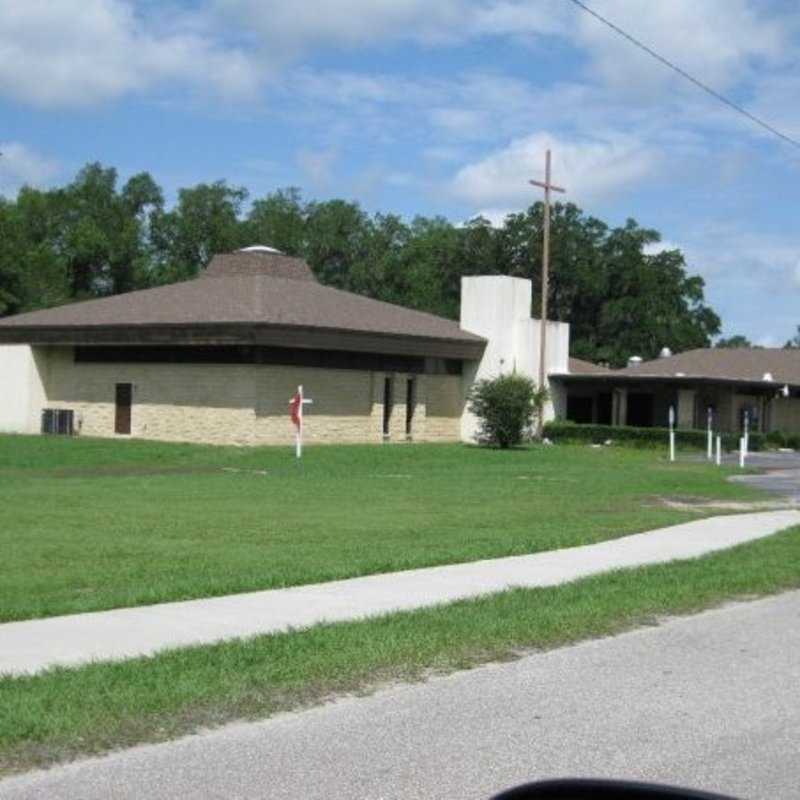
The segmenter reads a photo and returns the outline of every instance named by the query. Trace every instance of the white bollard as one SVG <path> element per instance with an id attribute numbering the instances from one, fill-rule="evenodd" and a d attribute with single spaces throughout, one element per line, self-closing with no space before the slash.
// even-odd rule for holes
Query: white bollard
<path id="1" fill-rule="evenodd" d="M 744 468 L 745 464 L 745 437 L 741 436 L 739 442 L 740 446 L 739 453 L 739 464 L 740 468 Z"/>
<path id="2" fill-rule="evenodd" d="M 749 452 L 749 426 L 750 416 L 749 411 L 746 410 L 744 414 L 744 431 L 743 435 L 744 443 L 744 449 L 745 455 Z"/>
<path id="3" fill-rule="evenodd" d="M 713 426 L 713 412 L 710 406 L 707 410 L 707 457 L 710 462 L 713 458 L 713 434 L 712 430 Z"/>
<path id="4" fill-rule="evenodd" d="M 717 466 L 720 466 L 722 462 L 721 455 L 721 436 L 717 434 L 716 441 L 716 462 Z"/>
<path id="5" fill-rule="evenodd" d="M 668 415 L 669 431 L 670 462 L 675 462 L 675 435 L 674 430 L 676 418 L 674 406 L 670 406 Z"/>

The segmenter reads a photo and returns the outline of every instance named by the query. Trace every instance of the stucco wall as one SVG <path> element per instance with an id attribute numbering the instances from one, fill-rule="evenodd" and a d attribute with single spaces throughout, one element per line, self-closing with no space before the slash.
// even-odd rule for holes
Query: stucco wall
<path id="1" fill-rule="evenodd" d="M 71 349 L 65 348 L 48 353 L 47 407 L 75 409 L 81 435 L 114 436 L 115 383 L 133 384 L 131 435 L 140 438 L 234 444 L 290 444 L 295 432 L 288 415 L 289 400 L 300 383 L 313 403 L 306 411 L 305 442 L 382 442 L 384 373 L 259 365 L 142 364 L 74 363 Z M 417 391 L 411 438 L 416 441 L 458 440 L 461 409 L 459 376 L 415 375 Z M 394 394 L 389 441 L 406 442 L 406 381 L 410 376 L 392 373 Z"/>
<path id="2" fill-rule="evenodd" d="M 39 350 L 26 345 L 1 345 L 0 350 L 0 432 L 27 433 L 36 433 L 41 429 L 41 408 L 44 403 L 43 359 Z"/>
<path id="3" fill-rule="evenodd" d="M 462 329 L 485 337 L 488 342 L 480 361 L 465 364 L 463 387 L 467 389 L 474 381 L 513 372 L 528 376 L 538 383 L 540 356 L 540 320 L 531 317 L 532 285 L 530 280 L 505 276 L 468 276 L 461 279 L 461 302 L 460 325 Z M 548 321 L 546 331 L 546 373 L 563 373 L 568 371 L 569 327 L 567 323 Z M 462 416 L 461 434 L 463 441 L 473 441 L 478 431 L 478 421 L 466 408 Z M 563 405 L 563 398 L 559 396 L 545 403 L 544 418 L 546 422 L 556 417 L 558 404 Z"/>

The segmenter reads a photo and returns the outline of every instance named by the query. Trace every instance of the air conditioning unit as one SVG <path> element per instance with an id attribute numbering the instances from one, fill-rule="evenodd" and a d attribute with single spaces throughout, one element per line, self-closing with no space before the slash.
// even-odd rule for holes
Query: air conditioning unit
<path id="1" fill-rule="evenodd" d="M 71 409 L 44 409 L 42 412 L 42 418 L 41 431 L 43 434 L 66 435 L 74 435 L 74 411 Z"/>

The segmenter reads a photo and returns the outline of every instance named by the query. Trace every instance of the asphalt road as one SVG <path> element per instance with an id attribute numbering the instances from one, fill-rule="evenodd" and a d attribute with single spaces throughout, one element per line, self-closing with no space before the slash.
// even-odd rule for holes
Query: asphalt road
<path id="1" fill-rule="evenodd" d="M 369 800 L 397 798 L 485 798 L 505 787 L 531 779 L 558 776 L 614 776 L 675 783 L 724 792 L 745 798 L 797 799 L 800 774 L 800 591 L 773 598 L 727 607 L 617 636 L 432 680 L 424 684 L 391 688 L 367 698 L 348 698 L 326 706 L 256 724 L 241 724 L 167 744 L 140 748 L 0 783 L 1 798 L 79 798 L 83 800 L 129 798 L 327 798 Z"/>
<path id="2" fill-rule="evenodd" d="M 800 453 L 784 453 L 767 452 L 763 453 L 753 453 L 748 456 L 747 466 L 762 469 L 763 474 L 735 476 L 731 479 L 775 494 L 795 503 L 800 502 Z M 726 457 L 726 463 L 738 463 L 738 455 L 729 453 Z"/>

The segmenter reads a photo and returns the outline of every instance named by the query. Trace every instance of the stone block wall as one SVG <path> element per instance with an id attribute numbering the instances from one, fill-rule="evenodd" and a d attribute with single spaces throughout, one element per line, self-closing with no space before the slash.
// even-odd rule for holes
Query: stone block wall
<path id="1" fill-rule="evenodd" d="M 413 375 L 266 365 L 147 364 L 75 363 L 71 348 L 51 348 L 46 351 L 46 408 L 74 408 L 80 435 L 114 437 L 115 384 L 130 383 L 133 388 L 131 437 L 150 439 L 244 445 L 263 444 L 292 444 L 295 432 L 288 415 L 289 401 L 299 384 L 313 404 L 305 409 L 304 440 L 308 443 L 378 443 L 383 441 L 384 378 L 392 378 L 393 402 L 388 441 L 406 442 L 406 390 L 408 378 L 415 379 L 416 395 L 411 441 L 458 441 L 462 403 L 461 376 L 439 375 Z"/>

